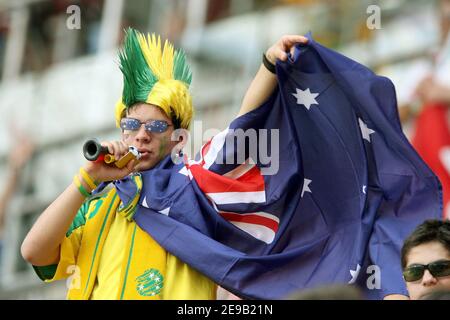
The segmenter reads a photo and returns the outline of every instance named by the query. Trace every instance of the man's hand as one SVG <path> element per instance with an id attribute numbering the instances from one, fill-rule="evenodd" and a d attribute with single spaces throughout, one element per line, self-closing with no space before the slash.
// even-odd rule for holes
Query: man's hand
<path id="1" fill-rule="evenodd" d="M 422 101 L 426 103 L 433 102 L 439 102 L 449 104 L 450 102 L 450 88 L 442 85 L 434 80 L 430 75 L 421 81 L 417 87 L 416 93 Z"/>
<path id="2" fill-rule="evenodd" d="M 126 166 L 120 169 L 113 164 L 107 164 L 102 162 L 98 163 L 99 162 L 88 161 L 84 166 L 84 168 L 89 175 L 96 181 L 99 182 L 117 180 L 122 178 L 128 175 L 133 171 L 134 167 L 137 163 L 137 160 L 131 160 Z M 129 146 L 122 141 L 112 141 L 110 142 L 102 142 L 101 145 L 107 147 L 110 154 L 114 155 L 115 159 L 119 159 L 123 156 L 129 151 Z"/>
<path id="3" fill-rule="evenodd" d="M 261 65 L 260 68 L 246 93 L 242 102 L 238 117 L 257 108 L 268 99 L 275 89 L 277 83 L 275 75 L 266 69 L 265 65 Z M 308 39 L 305 37 L 297 35 L 285 35 L 267 50 L 265 54 L 267 59 L 272 63 L 275 64 L 276 60 L 286 61 L 288 56 L 286 52 L 291 52 L 293 54 L 296 43 L 307 43 Z"/>
<path id="4" fill-rule="evenodd" d="M 295 44 L 302 43 L 306 44 L 308 42 L 308 38 L 298 35 L 285 35 L 278 41 L 273 45 L 266 51 L 266 56 L 269 61 L 273 64 L 275 64 L 277 59 L 282 61 L 286 61 L 288 57 L 288 51 L 293 56 L 295 48 Z"/>

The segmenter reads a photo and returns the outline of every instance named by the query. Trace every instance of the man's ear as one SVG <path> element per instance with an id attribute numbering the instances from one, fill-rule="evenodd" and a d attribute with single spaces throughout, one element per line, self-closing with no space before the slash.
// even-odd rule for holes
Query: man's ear
<path id="1" fill-rule="evenodd" d="M 187 144 L 189 136 L 189 132 L 185 129 L 180 128 L 175 130 L 174 130 L 171 136 L 171 141 L 177 141 L 176 148 L 179 150 L 183 149 L 183 147 Z"/>
<path id="2" fill-rule="evenodd" d="M 176 145 L 172 148 L 171 155 L 172 160 L 175 164 L 179 164 L 183 161 L 182 150 L 186 145 L 188 141 L 189 137 L 189 132 L 185 129 L 175 129 L 171 136 L 171 141 L 178 141 Z"/>

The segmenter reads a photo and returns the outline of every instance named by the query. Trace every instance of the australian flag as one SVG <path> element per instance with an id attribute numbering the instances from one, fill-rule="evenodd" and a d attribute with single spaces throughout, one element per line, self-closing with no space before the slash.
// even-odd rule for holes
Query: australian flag
<path id="1" fill-rule="evenodd" d="M 253 299 L 281 299 L 298 290 L 331 284 L 354 284 L 366 289 L 370 298 L 381 298 L 388 294 L 407 294 L 401 273 L 400 251 L 404 238 L 423 220 L 442 217 L 442 198 L 439 180 L 416 153 L 404 135 L 399 121 L 394 87 L 390 80 L 376 75 L 367 68 L 319 44 L 310 37 L 307 45 L 297 45 L 295 53 L 285 62 L 278 61 L 276 67 L 278 87 L 268 101 L 255 110 L 235 119 L 230 126 L 203 146 L 197 159 L 174 165 L 169 156 L 154 168 L 142 173 L 144 184 L 135 217 L 136 222 L 167 250 L 237 296 Z"/>

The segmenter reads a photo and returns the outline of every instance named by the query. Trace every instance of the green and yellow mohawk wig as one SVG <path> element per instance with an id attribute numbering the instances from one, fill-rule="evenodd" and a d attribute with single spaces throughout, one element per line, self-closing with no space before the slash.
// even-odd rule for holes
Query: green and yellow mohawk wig
<path id="1" fill-rule="evenodd" d="M 127 29 L 123 47 L 119 52 L 119 61 L 124 83 L 122 97 L 117 104 L 115 114 L 116 124 L 119 128 L 121 118 L 124 117 L 126 109 L 137 103 L 146 103 L 159 106 L 174 123 L 175 128 L 181 128 L 188 129 L 193 115 L 192 99 L 188 89 L 192 79 L 192 73 L 186 61 L 185 52 L 174 49 L 173 45 L 166 40 L 162 49 L 160 37 L 153 34 L 145 36 L 132 28 Z"/>

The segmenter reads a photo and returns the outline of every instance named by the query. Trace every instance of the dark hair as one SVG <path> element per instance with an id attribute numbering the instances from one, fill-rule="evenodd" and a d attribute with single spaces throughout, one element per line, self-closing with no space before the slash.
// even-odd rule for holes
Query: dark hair
<path id="1" fill-rule="evenodd" d="M 432 220 L 426 220 L 415 229 L 404 242 L 401 252 L 401 260 L 402 268 L 406 267 L 407 260 L 407 256 L 410 250 L 415 247 L 425 243 L 434 242 L 438 242 L 442 244 L 447 250 L 450 255 L 450 221 Z"/>

